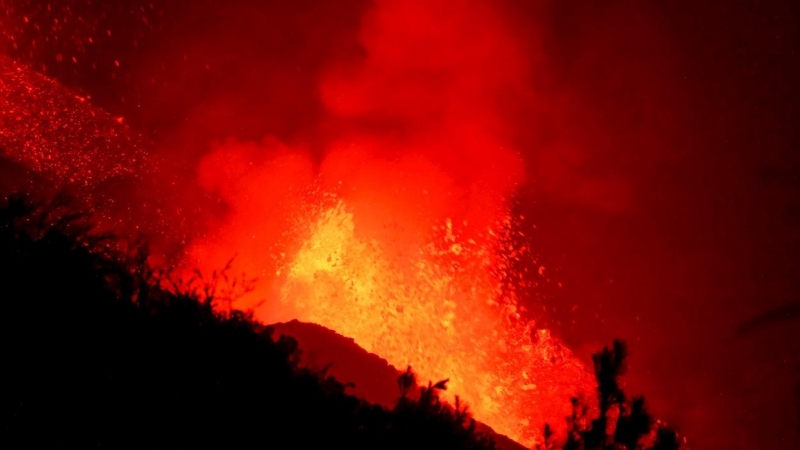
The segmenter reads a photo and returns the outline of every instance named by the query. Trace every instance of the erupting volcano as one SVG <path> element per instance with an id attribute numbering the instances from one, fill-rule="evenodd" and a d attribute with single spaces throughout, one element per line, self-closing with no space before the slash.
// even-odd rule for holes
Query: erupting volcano
<path id="1" fill-rule="evenodd" d="M 524 177 L 521 157 L 510 144 L 512 134 L 503 123 L 503 95 L 517 87 L 528 69 L 493 13 L 478 7 L 454 10 L 426 2 L 379 2 L 367 17 L 360 36 L 367 55 L 348 65 L 333 67 L 321 84 L 322 97 L 329 112 L 325 154 L 317 165 L 309 154 L 271 139 L 260 144 L 229 141 L 218 146 L 200 165 L 200 184 L 220 195 L 230 206 L 228 221 L 207 239 L 194 241 L 186 268 L 202 267 L 208 272 L 236 253 L 231 272 L 258 277 L 254 288 L 233 306 L 254 309 L 257 317 L 266 322 L 296 319 L 318 323 L 355 339 L 356 343 L 400 368 L 410 365 L 425 380 L 449 379 L 449 391 L 465 400 L 475 417 L 523 444 L 534 445 L 547 422 L 564 434 L 574 395 L 593 400 L 593 375 L 545 329 L 536 328 L 535 319 L 518 298 L 545 272 L 527 248 L 510 203 L 515 189 Z M 403 17 L 413 18 L 418 27 L 405 27 Z M 479 16 L 485 26 L 477 30 L 470 26 Z"/>
<path id="2" fill-rule="evenodd" d="M 240 252 L 233 267 L 270 267 L 275 273 L 265 274 L 254 284 L 254 290 L 235 300 L 233 307 L 253 309 L 262 321 L 273 322 L 295 319 L 317 323 L 355 339 L 356 343 L 400 368 L 409 365 L 425 380 L 449 379 L 448 392 L 466 402 L 477 419 L 523 444 L 532 445 L 540 440 L 544 425 L 551 422 L 563 437 L 565 423 L 556 420 L 570 416 L 573 406 L 563 398 L 580 397 L 593 404 L 594 376 L 547 329 L 537 328 L 532 314 L 516 298 L 534 276 L 516 269 L 521 266 L 544 272 L 522 245 L 512 217 L 507 213 L 481 231 L 470 227 L 467 221 L 455 224 L 449 218 L 426 231 L 402 229 L 403 223 L 387 223 L 386 201 L 381 208 L 368 203 L 352 208 L 336 194 L 305 193 L 305 203 L 291 202 L 302 211 L 292 218 L 276 259 L 275 254 Z M 208 258 L 200 248 L 189 267 Z"/>
<path id="3" fill-rule="evenodd" d="M 524 175 L 521 157 L 513 147 L 513 134 L 504 121 L 506 97 L 518 90 L 530 69 L 498 16 L 480 3 L 457 9 L 421 2 L 379 2 L 366 14 L 360 35 L 364 55 L 331 66 L 320 82 L 321 98 L 328 113 L 317 133 L 323 144 L 323 158 L 316 159 L 301 145 L 291 147 L 272 137 L 255 144 L 231 140 L 219 144 L 199 163 L 199 185 L 225 202 L 228 210 L 190 243 L 177 272 L 214 271 L 235 254 L 230 270 L 253 279 L 251 288 L 226 306 L 251 310 L 265 323 L 294 319 L 318 323 L 354 339 L 356 343 L 400 368 L 410 365 L 425 380 L 449 379 L 449 392 L 465 401 L 477 419 L 527 446 L 536 443 L 546 422 L 563 434 L 571 397 L 593 398 L 593 376 L 548 330 L 536 326 L 536 319 L 519 300 L 545 272 L 527 246 L 510 202 Z M 9 61 L 3 79 L 5 148 L 10 157 L 59 182 L 99 188 L 101 180 L 90 175 L 153 177 L 138 161 L 142 141 L 126 130 L 114 131 L 122 121 L 86 104 L 87 100 Z M 53 141 L 69 148 L 58 153 Z M 102 215 L 112 214 L 97 206 Z"/>
<path id="4" fill-rule="evenodd" d="M 578 400 L 592 416 L 602 405 L 588 355 L 616 336 L 630 343 L 641 363 L 626 389 L 645 392 L 656 416 L 708 430 L 705 441 L 752 447 L 764 422 L 787 424 L 754 416 L 759 408 L 738 406 L 740 392 L 753 392 L 748 402 L 763 406 L 751 379 L 790 380 L 791 351 L 762 352 L 756 333 L 796 318 L 795 248 L 797 171 L 791 168 L 797 100 L 792 76 L 800 67 L 785 61 L 787 29 L 792 8 L 768 7 L 761 21 L 736 20 L 739 9 L 694 5 L 700 21 L 676 6 L 616 3 L 414 0 L 254 2 L 248 0 L 173 2 L 130 0 L 123 2 L 0 0 L 0 189 L 46 195 L 65 190 L 93 214 L 98 229 L 128 241 L 143 235 L 149 243 L 150 265 L 167 285 L 201 290 L 214 284 L 214 306 L 219 312 L 244 311 L 263 324 L 305 321 L 338 333 L 401 371 L 410 366 L 423 384 L 448 379 L 445 401 L 467 405 L 475 419 L 528 448 L 542 443 L 546 423 L 563 443 Z M 785 239 L 757 246 L 753 230 L 770 237 L 774 220 L 785 225 Z M 753 73 L 734 70 L 749 56 Z M 751 428 L 740 436 L 729 431 L 744 423 Z M 757 327 L 736 327 L 762 315 Z"/>
<path id="5" fill-rule="evenodd" d="M 422 248 L 390 249 L 380 241 L 359 239 L 355 232 L 353 215 L 340 200 L 333 207 L 322 211 L 309 236 L 282 274 L 281 300 L 291 308 L 301 320 L 318 323 L 351 337 L 364 348 L 385 358 L 396 367 L 412 366 L 424 380 L 449 379 L 449 391 L 465 400 L 478 419 L 518 441 L 531 445 L 540 439 L 540 429 L 555 417 L 569 417 L 572 405 L 556 400 L 566 394 L 592 399 L 593 376 L 545 329 L 536 329 L 533 320 L 526 324 L 528 313 L 515 299 L 515 284 L 520 278 L 509 277 L 512 256 L 517 252 L 506 238 L 502 223 L 495 229 L 488 229 L 484 238 L 461 240 L 450 221 L 431 234 L 438 237 Z"/>

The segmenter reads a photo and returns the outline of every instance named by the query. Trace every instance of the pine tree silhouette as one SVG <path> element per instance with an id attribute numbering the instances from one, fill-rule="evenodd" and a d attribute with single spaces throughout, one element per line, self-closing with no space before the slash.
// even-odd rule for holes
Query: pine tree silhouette
<path id="1" fill-rule="evenodd" d="M 573 413 L 567 420 L 569 426 L 567 440 L 563 447 L 564 450 L 611 450 L 622 449 L 631 450 L 643 448 L 644 442 L 652 435 L 654 420 L 645 407 L 644 397 L 635 397 L 629 405 L 626 395 L 620 387 L 618 379 L 625 371 L 625 364 L 628 354 L 627 347 L 622 341 L 616 340 L 611 348 L 607 347 L 593 356 L 594 369 L 598 385 L 599 415 L 586 426 L 588 409 L 578 398 L 572 398 Z M 676 450 L 680 448 L 677 433 L 673 430 L 659 426 L 656 430 L 654 443 L 649 450 Z"/>

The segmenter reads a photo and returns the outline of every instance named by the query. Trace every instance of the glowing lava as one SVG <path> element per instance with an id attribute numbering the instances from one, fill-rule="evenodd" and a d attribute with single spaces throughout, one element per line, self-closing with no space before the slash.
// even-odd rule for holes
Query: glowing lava
<path id="1" fill-rule="evenodd" d="M 351 337 L 365 349 L 382 356 L 398 368 L 411 365 L 423 381 L 449 378 L 450 399 L 457 395 L 468 403 L 476 418 L 518 441 L 529 446 L 540 440 L 544 424 L 571 414 L 570 396 L 592 396 L 594 379 L 577 360 L 544 329 L 537 330 L 525 318 L 526 310 L 518 305 L 510 273 L 511 259 L 519 256 L 509 237 L 511 220 L 502 221 L 475 238 L 461 239 L 458 226 L 448 221 L 432 233 L 433 240 L 421 247 L 396 251 L 378 241 L 359 238 L 353 213 L 340 200 L 322 210 L 308 237 L 282 274 L 281 300 L 295 311 L 301 320 L 318 323 Z M 563 432 L 563 423 L 550 423 Z"/>
<path id="2" fill-rule="evenodd" d="M 465 399 L 477 419 L 527 446 L 539 441 L 546 422 L 563 433 L 572 408 L 569 398 L 581 394 L 594 399 L 594 379 L 584 366 L 544 330 L 536 330 L 519 301 L 517 287 L 531 277 L 513 271 L 525 249 L 514 241 L 515 222 L 510 216 L 510 199 L 525 179 L 525 164 L 515 146 L 515 135 L 507 119 L 512 101 L 526 95 L 533 71 L 531 49 L 520 47 L 502 15 L 486 2 L 384 1 L 376 1 L 363 17 L 358 40 L 364 51 L 348 60 L 332 62 L 320 78 L 320 98 L 327 114 L 316 135 L 319 149 L 315 152 L 270 136 L 262 143 L 231 141 L 216 145 L 198 169 L 200 184 L 230 209 L 205 237 L 194 242 L 185 266 L 211 272 L 236 255 L 231 271 L 261 277 L 254 290 L 233 306 L 254 310 L 258 319 L 272 323 L 294 318 L 327 326 L 400 368 L 411 365 L 423 381 L 450 379 L 448 392 Z"/>

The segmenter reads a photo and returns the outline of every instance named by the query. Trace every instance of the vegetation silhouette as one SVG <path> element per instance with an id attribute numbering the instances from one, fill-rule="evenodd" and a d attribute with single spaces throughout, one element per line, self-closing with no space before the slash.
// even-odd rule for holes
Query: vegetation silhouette
<path id="1" fill-rule="evenodd" d="M 231 283 L 225 269 L 204 280 L 201 274 L 167 288 L 163 276 L 147 265 L 147 246 L 139 239 L 125 245 L 111 236 L 94 233 L 90 216 L 77 212 L 66 197 L 60 196 L 48 202 L 36 202 L 23 195 L 0 199 L 0 376 L 0 448 L 86 447 L 109 448 L 241 448 L 261 445 L 281 448 L 422 449 L 495 449 L 492 435 L 476 430 L 476 422 L 457 398 L 453 407 L 440 400 L 439 392 L 447 388 L 447 379 L 419 387 L 410 367 L 398 377 L 399 398 L 393 409 L 372 405 L 347 393 L 348 386 L 327 375 L 327 370 L 301 367 L 297 341 L 285 336 L 275 337 L 272 328 L 254 321 L 249 314 L 230 308 L 230 297 L 250 288 L 246 278 L 238 285 Z M 590 450 L 612 448 L 670 450 L 679 449 L 677 433 L 654 423 L 639 397 L 629 404 L 617 381 L 623 371 L 628 349 L 618 340 L 593 357 L 602 413 L 592 421 L 583 402 L 574 398 L 569 437 L 561 448 Z M 547 425 L 542 448 L 558 448 Z M 221 281 L 231 289 L 220 289 Z"/>
<path id="2" fill-rule="evenodd" d="M 568 418 L 569 432 L 563 450 L 634 450 L 639 449 L 662 450 L 678 450 L 680 446 L 677 432 L 656 420 L 646 411 L 644 397 L 634 397 L 630 402 L 619 385 L 618 377 L 624 374 L 628 352 L 626 344 L 619 340 L 615 340 L 611 348 L 607 347 L 593 355 L 593 364 L 598 386 L 599 415 L 592 420 L 588 416 L 588 408 L 577 398 L 572 398 L 573 414 Z M 547 426 L 545 431 L 546 443 L 548 432 Z"/>
<path id="3" fill-rule="evenodd" d="M 284 448 L 415 448 L 492 449 L 493 441 L 475 430 L 464 408 L 451 408 L 440 401 L 436 392 L 445 387 L 443 382 L 423 389 L 417 401 L 403 395 L 393 411 L 366 403 L 346 393 L 346 386 L 325 374 L 325 370 L 312 370 L 298 367 L 299 354 L 295 340 L 282 336 L 275 339 L 271 330 L 240 311 L 216 308 L 214 283 L 199 296 L 192 287 L 176 291 L 162 288 L 146 264 L 146 253 L 141 245 L 118 246 L 107 236 L 93 234 L 89 216 L 74 213 L 63 198 L 44 204 L 13 196 L 0 205 L 0 354 L 3 373 L 0 396 L 0 448 L 90 447 L 109 448 L 242 448 L 260 445 Z"/>

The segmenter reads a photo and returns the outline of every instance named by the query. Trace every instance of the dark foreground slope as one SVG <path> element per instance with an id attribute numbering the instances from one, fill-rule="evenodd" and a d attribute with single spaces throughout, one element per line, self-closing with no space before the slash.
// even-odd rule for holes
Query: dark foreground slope
<path id="1" fill-rule="evenodd" d="M 13 201 L 0 207 L 0 443 L 1 448 L 239 448 L 243 447 L 292 448 L 438 448 L 471 449 L 492 448 L 493 443 L 468 427 L 470 421 L 463 412 L 454 412 L 440 403 L 433 389 L 423 401 L 401 400 L 393 410 L 371 406 L 346 393 L 340 382 L 299 367 L 295 340 L 284 338 L 273 340 L 271 328 L 259 326 L 241 314 L 223 315 L 213 312 L 210 302 L 200 302 L 188 295 L 175 295 L 153 286 L 138 259 L 104 252 L 105 240 L 90 237 L 81 218 L 69 217 L 60 207 L 32 211 L 27 202 Z"/>
<path id="2" fill-rule="evenodd" d="M 393 408 L 398 398 L 398 377 L 402 372 L 379 356 L 362 349 L 355 341 L 321 325 L 294 320 L 270 325 L 277 335 L 286 335 L 295 339 L 300 350 L 300 365 L 308 367 L 328 367 L 327 373 L 344 383 L 352 383 L 350 393 L 373 404 L 380 405 L 386 408 Z M 503 435 L 497 433 L 487 425 L 477 422 L 476 429 L 490 436 L 499 450 L 526 450 L 524 446 Z M 412 387 L 412 396 L 417 397 L 420 392 Z"/>
<path id="3" fill-rule="evenodd" d="M 445 383 L 418 388 L 410 369 L 397 378 L 400 397 L 392 407 L 369 404 L 346 392 L 346 387 L 324 372 L 303 368 L 295 339 L 285 337 L 273 338 L 273 329 L 254 322 L 242 313 L 223 314 L 213 311 L 213 298 L 173 293 L 158 287 L 137 246 L 127 255 L 110 240 L 90 235 L 88 221 L 57 204 L 33 208 L 27 201 L 0 199 L 0 448 L 239 448 L 460 449 L 492 449 L 495 444 L 462 409 L 454 410 L 440 402 L 437 392 Z M 552 443 L 546 429 L 543 450 L 561 447 L 568 450 L 627 449 L 678 450 L 678 434 L 659 425 L 645 409 L 643 398 L 628 400 L 616 379 L 623 372 L 627 349 L 621 342 L 594 355 L 600 405 L 600 416 L 590 415 L 577 398 L 567 443 Z M 376 363 L 376 376 L 387 376 L 393 368 Z M 387 389 L 386 381 L 375 380 L 375 389 Z M 349 352 L 347 345 L 340 345 L 342 354 Z"/>

